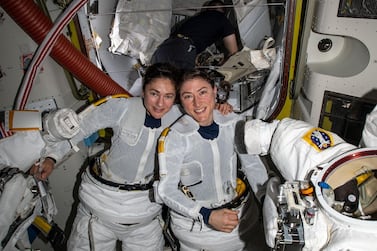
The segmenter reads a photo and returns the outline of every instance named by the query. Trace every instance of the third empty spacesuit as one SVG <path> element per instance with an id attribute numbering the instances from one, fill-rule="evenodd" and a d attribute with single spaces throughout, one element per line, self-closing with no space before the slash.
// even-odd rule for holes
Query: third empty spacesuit
<path id="1" fill-rule="evenodd" d="M 337 135 L 320 128 L 316 128 L 305 122 L 287 118 L 280 121 L 275 121 L 268 123 L 257 120 L 248 121 L 245 126 L 245 141 L 248 152 L 256 154 L 270 154 L 273 161 L 285 181 L 285 183 L 276 178 L 269 179 L 263 210 L 266 240 L 269 246 L 279 250 L 279 246 L 289 245 L 296 246 L 297 250 L 376 250 L 372 244 L 377 235 L 377 225 L 373 204 L 376 198 L 376 183 L 377 151 L 373 148 L 360 148 L 346 142 Z M 376 135 L 375 126 L 367 124 L 365 135 Z M 349 199 L 354 201 L 353 211 L 350 208 Z M 374 121 L 370 113 L 369 122 Z M 364 142 L 371 142 L 371 137 Z M 367 211 L 368 207 L 373 210 Z"/>

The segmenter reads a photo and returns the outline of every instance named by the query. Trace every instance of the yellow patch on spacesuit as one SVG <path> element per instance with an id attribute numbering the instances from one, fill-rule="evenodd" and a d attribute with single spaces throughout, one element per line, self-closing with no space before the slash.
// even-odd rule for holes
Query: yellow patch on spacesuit
<path id="1" fill-rule="evenodd" d="M 236 188 L 237 196 L 240 196 L 244 194 L 246 190 L 246 185 L 244 181 L 242 179 L 238 178 L 237 179 L 237 184 Z"/>
<path id="2" fill-rule="evenodd" d="M 318 151 L 324 150 L 328 148 L 329 147 L 333 146 L 334 142 L 333 138 L 331 133 L 321 128 L 313 128 L 307 132 L 302 138 L 305 141 L 314 148 Z"/>
<path id="3" fill-rule="evenodd" d="M 161 134 L 159 139 L 158 142 L 158 148 L 157 146 L 158 153 L 163 153 L 165 150 L 165 138 L 168 134 L 170 130 L 169 126 L 168 128 L 165 128 Z"/>

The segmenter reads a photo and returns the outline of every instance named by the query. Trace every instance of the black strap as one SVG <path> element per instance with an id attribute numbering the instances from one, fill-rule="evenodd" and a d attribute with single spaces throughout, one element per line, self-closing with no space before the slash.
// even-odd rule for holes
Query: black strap
<path id="1" fill-rule="evenodd" d="M 238 169 L 237 172 L 237 178 L 241 179 L 245 184 L 246 187 L 244 192 L 243 193 L 239 195 L 231 201 L 225 204 L 215 208 L 211 208 L 215 210 L 217 209 L 221 209 L 226 208 L 231 209 L 238 208 L 247 198 L 251 190 L 250 184 L 249 183 L 245 175 L 242 170 Z"/>
<path id="2" fill-rule="evenodd" d="M 96 167 L 95 165 L 92 165 L 89 167 L 89 171 L 92 176 L 93 177 L 100 182 L 106 185 L 113 187 L 115 187 L 121 190 L 132 191 L 140 190 L 141 191 L 148 190 L 152 188 L 153 186 L 153 180 L 150 182 L 146 184 L 123 184 L 117 183 L 104 179 L 100 176 L 97 173 L 95 169 Z"/>
<path id="3" fill-rule="evenodd" d="M 6 167 L 0 170 L 0 194 L 2 193 L 4 189 L 7 182 L 12 179 L 14 175 L 20 173 L 25 174 L 20 169 L 12 167 Z"/>
<path id="4" fill-rule="evenodd" d="M 243 120 L 241 120 L 237 122 L 235 128 L 235 133 L 234 142 L 235 150 L 237 153 L 238 154 L 246 154 L 247 152 L 246 146 L 244 141 L 245 129 L 245 123 L 247 123 Z"/>

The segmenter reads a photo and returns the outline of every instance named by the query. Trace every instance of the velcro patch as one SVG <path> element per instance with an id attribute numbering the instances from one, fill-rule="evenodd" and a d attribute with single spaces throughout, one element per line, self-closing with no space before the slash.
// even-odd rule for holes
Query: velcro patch
<path id="1" fill-rule="evenodd" d="M 334 145 L 334 141 L 331 133 L 321 128 L 314 128 L 310 130 L 303 136 L 303 140 L 305 141 L 318 151 L 320 151 L 328 148 Z"/>

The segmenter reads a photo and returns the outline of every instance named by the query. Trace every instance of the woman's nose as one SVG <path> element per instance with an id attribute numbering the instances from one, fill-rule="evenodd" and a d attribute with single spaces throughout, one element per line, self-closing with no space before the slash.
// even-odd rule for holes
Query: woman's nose
<path id="1" fill-rule="evenodd" d="M 164 98 L 161 94 L 159 97 L 158 95 L 157 104 L 158 106 L 162 106 L 164 102 Z"/>
<path id="2" fill-rule="evenodd" d="M 196 108 L 197 107 L 200 105 L 200 101 L 198 97 L 194 96 L 193 99 L 193 104 Z"/>

